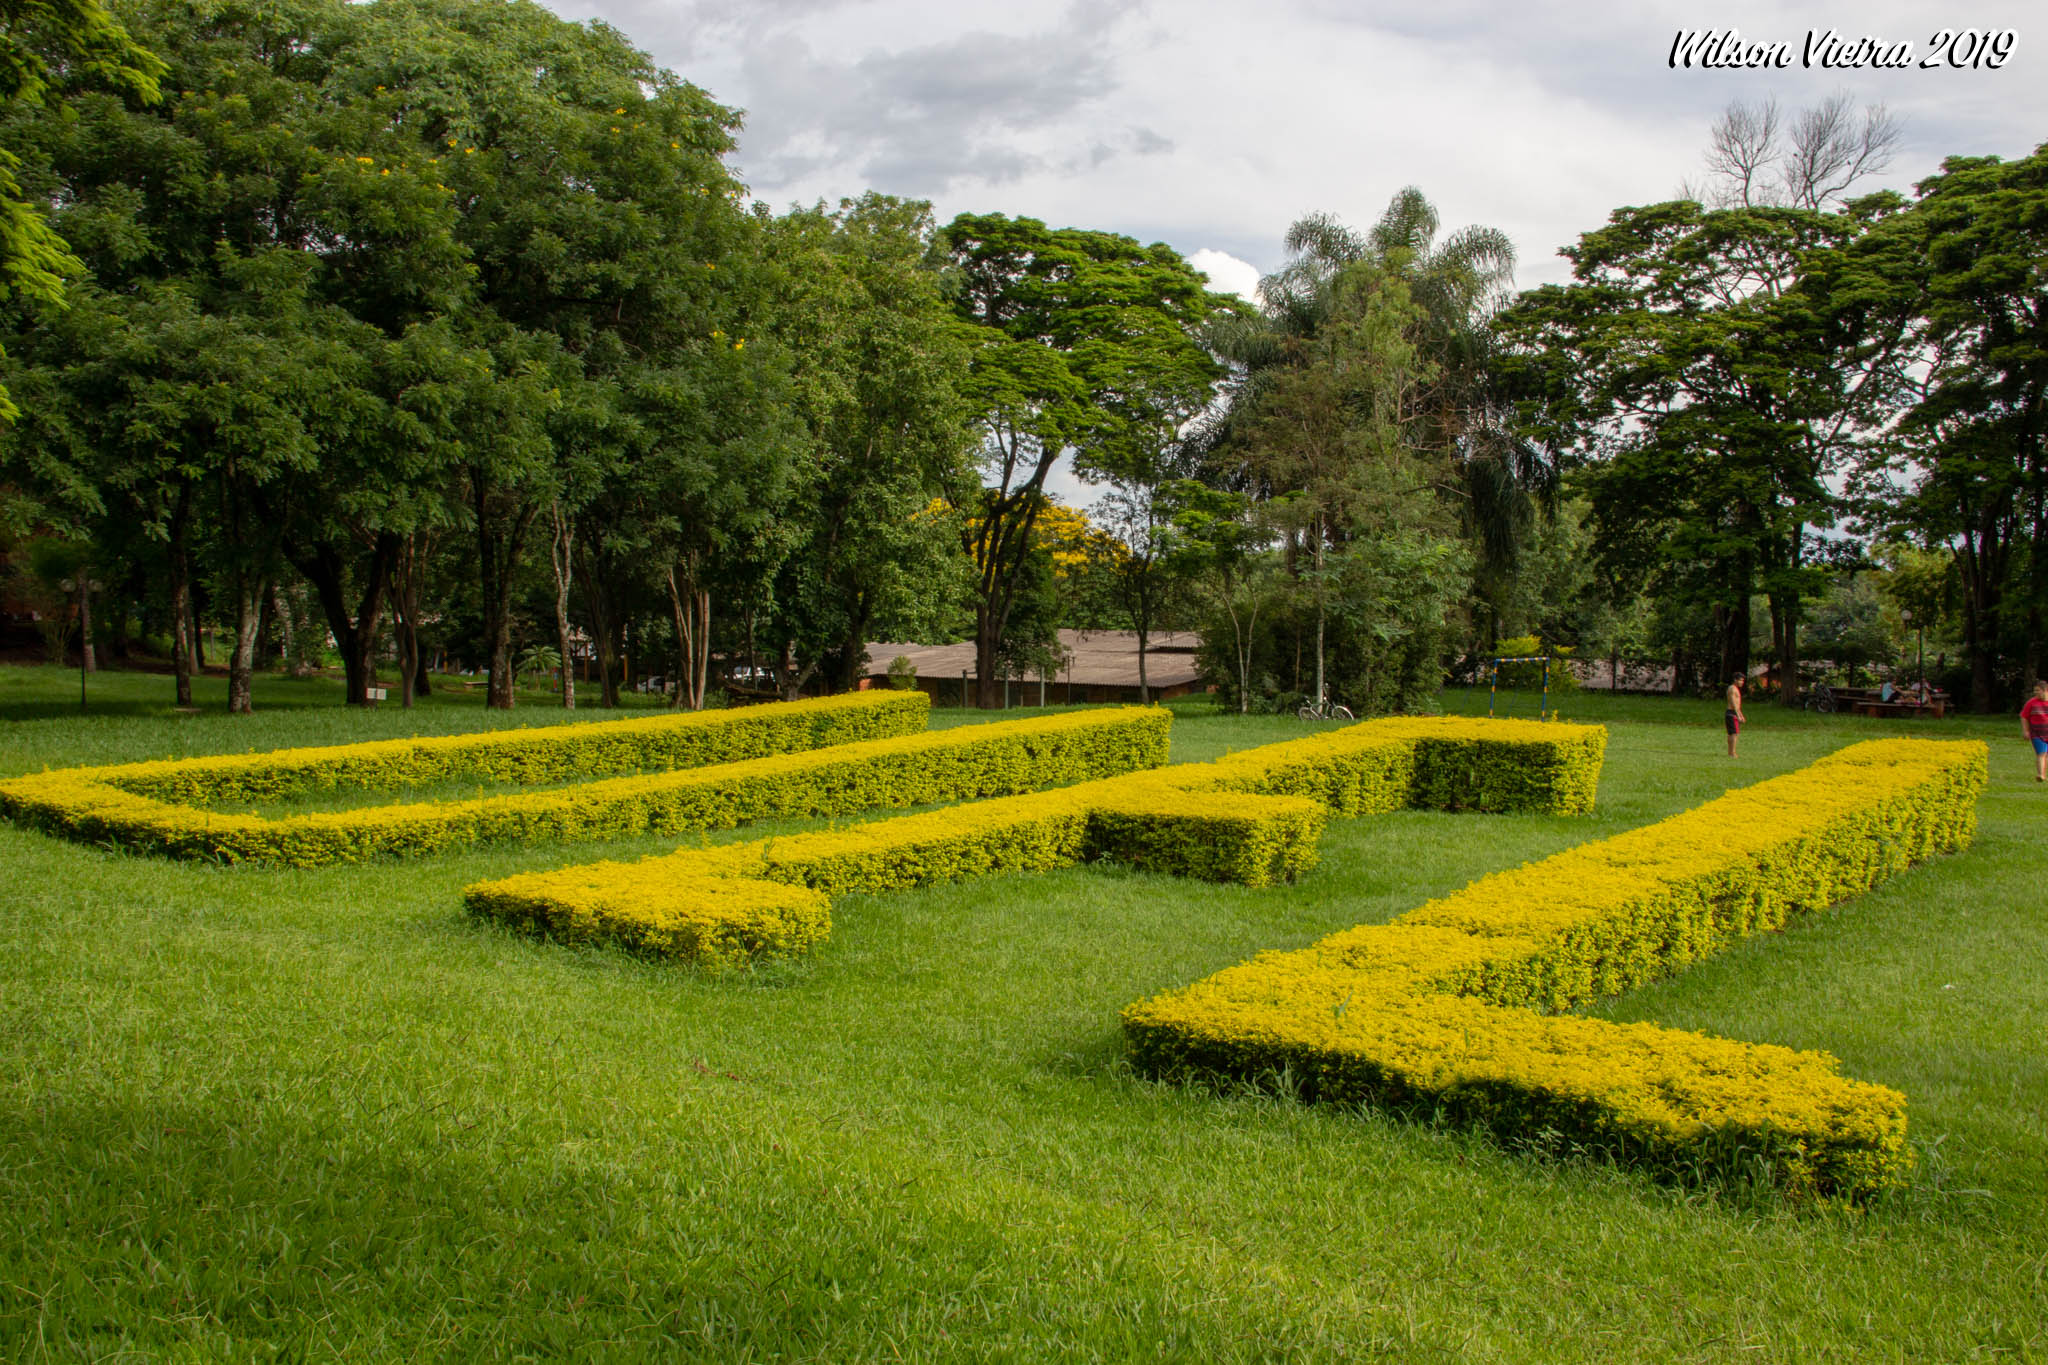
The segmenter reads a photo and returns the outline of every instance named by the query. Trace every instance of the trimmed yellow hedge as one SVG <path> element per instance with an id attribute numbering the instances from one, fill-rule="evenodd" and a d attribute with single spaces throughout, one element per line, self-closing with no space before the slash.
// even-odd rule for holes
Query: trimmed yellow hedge
<path id="1" fill-rule="evenodd" d="M 534 785 L 572 779 L 697 767 L 924 732 L 930 703 L 922 694 L 878 690 L 724 710 L 670 713 L 620 720 L 138 763 L 52 773 L 104 782 L 134 794 L 176 804 L 271 799 L 340 788 L 383 790 L 455 780 Z"/>
<path id="2" fill-rule="evenodd" d="M 1316 843 L 1332 806 L 1350 814 L 1431 799 L 1480 808 L 1576 811 L 1590 805 L 1604 748 L 1604 731 L 1594 727 L 1455 719 L 1381 721 L 1237 754 L 1213 763 L 1179 766 L 856 827 L 709 850 L 685 850 L 629 864 L 604 863 L 525 875 L 471 886 L 464 895 L 471 911 L 573 939 L 603 933 L 637 948 L 686 959 L 702 956 L 689 936 L 664 939 L 641 925 L 715 922 L 724 908 L 751 905 L 734 887 L 794 884 L 829 895 L 893 889 L 1109 858 L 1176 875 L 1255 886 L 1292 879 L 1314 865 Z M 806 901 L 791 910 L 786 933 L 753 935 L 760 957 L 805 951 L 822 936 L 819 907 Z M 705 960 L 732 961 L 723 945 Z"/>
<path id="3" fill-rule="evenodd" d="M 1134 1059 L 1156 1075 L 1287 1073 L 1307 1096 L 1438 1112 L 1527 1138 L 1576 1143 L 1680 1170 L 1766 1171 L 1792 1189 L 1856 1197 L 1902 1182 L 1912 1169 L 1901 1094 L 1840 1076 L 1833 1057 L 1658 1028 L 1547 1014 L 1676 972 L 1738 938 L 1855 895 L 1928 856 L 1968 846 L 1986 770 L 1985 745 L 1900 739 L 1860 743 L 1803 770 L 1738 791 L 1674 818 L 1473 883 L 1392 923 L 1345 930 L 1299 952 L 1276 952 L 1125 1009 L 1122 1020 Z"/>
<path id="4" fill-rule="evenodd" d="M 766 816 L 842 814 L 875 808 L 971 799 L 1129 771 L 1165 761 L 1168 714 L 1161 710 L 1100 710 L 895 737 L 646 775 L 612 778 L 559 789 L 450 802 L 421 802 L 272 819 L 176 805 L 125 789 L 129 782 L 183 781 L 174 764 L 128 766 L 147 770 L 136 780 L 127 769 L 82 769 L 41 774 L 0 784 L 0 803 L 13 818 L 80 837 L 178 856 L 217 857 L 311 866 L 391 855 L 417 855 L 480 842 L 590 839 L 639 832 L 719 828 Z M 874 692 L 792 705 L 797 715 L 741 727 L 755 743 L 788 742 L 925 716 L 923 694 Z M 308 770 L 372 772 L 368 762 L 310 750 L 288 751 L 277 781 L 300 781 Z M 612 728 L 595 725 L 528 732 L 547 744 L 566 744 L 594 768 L 603 752 L 565 732 Z M 408 765 L 404 744 L 436 745 L 436 740 L 342 747 L 386 750 L 384 773 Z M 250 756 L 220 779 L 225 783 L 257 781 L 265 756 Z M 685 751 L 658 725 L 652 731 L 671 757 Z M 739 742 L 729 738 L 699 742 L 697 753 Z M 219 760 L 193 760 L 218 775 Z M 534 758 L 523 771 L 551 771 Z M 472 754 L 443 762 L 476 762 Z"/>
<path id="5" fill-rule="evenodd" d="M 1592 810 L 1606 742 L 1605 727 L 1499 719 L 1437 717 L 1378 720 L 1242 752 L 1218 761 L 1222 784 L 1235 789 L 1312 797 L 1341 817 L 1372 814 L 1412 807 L 1504 813 L 1578 814 Z"/>

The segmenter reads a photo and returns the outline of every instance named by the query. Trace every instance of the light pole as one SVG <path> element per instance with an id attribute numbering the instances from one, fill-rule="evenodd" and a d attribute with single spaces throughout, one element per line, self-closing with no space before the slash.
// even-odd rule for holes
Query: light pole
<path id="1" fill-rule="evenodd" d="M 1913 611 L 1908 607 L 1901 607 L 1902 622 L 1916 628 L 1917 636 L 1917 669 L 1921 696 L 1925 696 L 1927 691 L 1924 667 L 1924 620 L 1916 621 Z"/>
<path id="2" fill-rule="evenodd" d="M 103 584 L 91 578 L 86 566 L 81 565 L 73 577 L 61 581 L 60 586 L 62 590 L 74 593 L 80 632 L 80 656 L 81 711 L 87 707 L 87 675 L 97 670 L 93 647 L 90 608 L 90 592 L 102 590 Z"/>

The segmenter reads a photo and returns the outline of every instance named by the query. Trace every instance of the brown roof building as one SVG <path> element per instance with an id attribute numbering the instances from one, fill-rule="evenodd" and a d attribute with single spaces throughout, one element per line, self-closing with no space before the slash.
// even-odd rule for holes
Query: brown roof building
<path id="1" fill-rule="evenodd" d="M 1139 702 L 1137 634 L 1129 631 L 1060 631 L 1058 635 L 1066 666 L 1049 676 L 1010 680 L 1006 689 L 1006 705 Z M 937 646 L 897 642 L 876 642 L 867 644 L 868 666 L 862 687 L 887 686 L 890 663 L 898 657 L 907 658 L 915 669 L 918 687 L 931 695 L 935 704 L 960 705 L 975 687 L 975 649 L 972 642 Z M 1207 689 L 1194 656 L 1200 642 L 1195 632 L 1153 632 L 1148 638 L 1144 669 L 1152 700 L 1164 700 Z"/>

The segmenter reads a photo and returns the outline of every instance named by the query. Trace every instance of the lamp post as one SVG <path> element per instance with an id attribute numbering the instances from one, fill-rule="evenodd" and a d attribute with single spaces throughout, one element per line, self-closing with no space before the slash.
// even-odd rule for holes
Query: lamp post
<path id="1" fill-rule="evenodd" d="M 1902 622 L 1915 627 L 1917 634 L 1917 669 L 1922 695 L 1926 693 L 1926 683 L 1924 665 L 1924 620 L 1916 621 L 1912 609 L 1902 606 L 1901 613 Z"/>
<path id="2" fill-rule="evenodd" d="M 97 671 L 93 645 L 90 609 L 90 594 L 103 588 L 104 584 L 91 578 L 85 567 L 81 566 L 73 577 L 60 582 L 60 589 L 75 594 L 80 633 L 80 661 L 81 711 L 87 707 L 87 674 Z"/>

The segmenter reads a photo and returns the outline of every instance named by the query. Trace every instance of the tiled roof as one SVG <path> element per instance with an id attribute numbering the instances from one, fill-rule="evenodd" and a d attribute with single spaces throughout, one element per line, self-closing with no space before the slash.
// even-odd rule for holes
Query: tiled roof
<path id="1" fill-rule="evenodd" d="M 1138 686 L 1137 633 L 1128 631 L 1061 631 L 1057 635 L 1070 663 L 1052 676 L 1052 681 L 1083 686 Z M 885 677 L 891 661 L 898 656 L 909 657 L 921 679 L 974 677 L 975 650 L 972 642 L 936 646 L 898 642 L 868 643 L 868 676 Z M 1155 632 L 1149 636 L 1146 653 L 1146 681 L 1151 687 L 1162 688 L 1194 683 L 1201 676 L 1193 655 L 1200 642 L 1195 632 Z"/>

